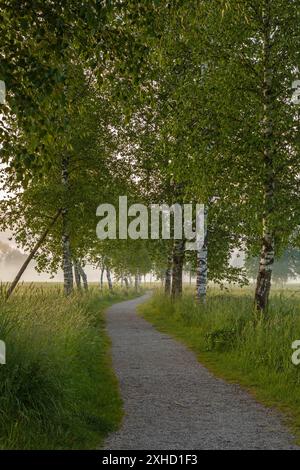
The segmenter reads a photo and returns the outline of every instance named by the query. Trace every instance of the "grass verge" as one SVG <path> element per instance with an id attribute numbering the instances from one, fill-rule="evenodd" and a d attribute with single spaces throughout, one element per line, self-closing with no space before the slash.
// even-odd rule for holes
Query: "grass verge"
<path id="1" fill-rule="evenodd" d="M 209 298 L 206 306 L 197 304 L 191 294 L 184 295 L 182 299 L 173 303 L 161 294 L 154 295 L 148 303 L 139 306 L 140 313 L 159 330 L 172 335 L 192 349 L 197 354 L 198 360 L 217 375 L 231 382 L 239 383 L 265 405 L 275 407 L 284 413 L 288 424 L 300 443 L 300 366 L 294 366 L 291 360 L 293 352 L 291 346 L 293 341 L 300 339 L 300 301 L 298 293 L 291 293 L 285 296 L 274 294 L 271 300 L 268 320 L 255 318 L 252 297 L 249 292 L 240 290 L 233 293 L 213 291 Z"/>
<path id="2" fill-rule="evenodd" d="M 115 302 L 136 296 L 136 294 L 123 291 L 105 292 L 100 294 L 98 289 L 93 288 L 87 293 L 76 293 L 68 298 L 64 297 L 61 288 L 57 286 L 32 286 L 22 286 L 7 303 L 0 299 L 0 339 L 6 342 L 6 364 L 0 366 L 0 449 L 90 449 L 99 447 L 108 433 L 118 429 L 122 416 L 122 405 L 117 382 L 111 367 L 109 349 L 109 341 L 105 333 L 103 312 L 107 307 Z"/>

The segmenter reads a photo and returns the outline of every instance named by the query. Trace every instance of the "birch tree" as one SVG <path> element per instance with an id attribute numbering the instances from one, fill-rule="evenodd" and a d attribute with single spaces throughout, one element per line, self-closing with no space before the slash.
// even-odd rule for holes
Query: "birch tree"
<path id="1" fill-rule="evenodd" d="M 297 79 L 297 66 L 299 62 L 299 27 L 297 2 L 266 1 L 236 2 L 226 1 L 198 2 L 181 6 L 181 14 L 174 14 L 174 23 L 181 34 L 170 33 L 175 40 L 175 47 L 166 49 L 165 62 L 168 69 L 177 72 L 176 85 L 166 84 L 171 91 L 172 105 L 176 111 L 171 117 L 169 127 L 179 135 L 183 154 L 190 157 L 185 160 L 172 158 L 172 170 L 177 177 L 190 181 L 190 187 L 204 203 L 217 194 L 222 213 L 217 222 L 209 217 L 209 244 L 213 226 L 230 241 L 229 252 L 236 246 L 245 246 L 251 251 L 260 250 L 260 263 L 255 296 L 255 307 L 260 311 L 266 311 L 270 289 L 274 253 L 280 251 L 288 241 L 298 224 L 299 204 L 297 199 L 299 167 L 297 156 L 297 112 L 291 101 L 291 84 Z M 223 253 L 214 250 L 215 257 Z M 203 63 L 206 71 L 203 76 Z"/>
<path id="2" fill-rule="evenodd" d="M 297 175 L 299 168 L 295 155 L 296 145 L 295 109 L 291 104 L 291 84 L 294 80 L 297 66 L 299 62 L 299 22 L 297 18 L 299 10 L 296 2 L 288 2 L 265 0 L 261 2 L 246 2 L 241 6 L 233 5 L 230 1 L 224 13 L 223 28 L 223 50 L 232 55 L 228 62 L 228 71 L 232 71 L 234 65 L 241 88 L 236 86 L 233 110 L 239 120 L 229 133 L 232 137 L 233 129 L 240 134 L 239 143 L 239 153 L 250 171 L 248 175 L 248 185 L 243 191 L 241 203 L 256 220 L 254 227 L 258 223 L 258 232 L 254 233 L 249 229 L 248 245 L 252 244 L 251 238 L 260 237 L 260 257 L 255 296 L 255 306 L 260 311 L 266 311 L 270 290 L 275 251 L 280 251 L 287 241 L 296 225 L 295 214 L 299 212 L 298 202 L 295 198 L 298 186 Z M 238 102 L 244 94 L 244 110 Z M 232 99 L 234 93 L 228 92 Z M 246 108 L 248 116 L 244 115 Z"/>

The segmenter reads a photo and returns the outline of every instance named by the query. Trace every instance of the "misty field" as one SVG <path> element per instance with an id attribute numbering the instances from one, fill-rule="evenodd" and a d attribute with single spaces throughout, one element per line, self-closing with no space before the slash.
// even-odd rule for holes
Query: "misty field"
<path id="1" fill-rule="evenodd" d="M 8 302 L 4 302 L 5 286 L 2 286 L 0 305 L 0 339 L 5 341 L 7 350 L 6 365 L 0 365 L 0 449 L 58 449 L 95 448 L 100 445 L 104 436 L 118 427 L 122 415 L 121 402 L 116 381 L 112 372 L 108 353 L 109 343 L 104 330 L 103 310 L 116 301 L 128 298 L 132 293 L 116 289 L 113 293 L 105 290 L 101 294 L 98 287 L 91 286 L 88 293 L 78 292 L 67 298 L 63 295 L 63 289 L 59 284 L 21 285 Z"/>
<path id="2" fill-rule="evenodd" d="M 239 288 L 222 291 L 218 289 L 210 289 L 207 304 L 203 305 L 196 302 L 192 291 L 187 289 L 181 299 L 173 302 L 161 293 L 157 293 L 149 302 L 140 307 L 140 313 L 158 329 L 175 337 L 195 351 L 201 363 L 205 365 L 217 375 L 238 383 L 250 390 L 258 400 L 270 406 L 274 406 L 283 411 L 289 424 L 300 440 L 300 367 L 292 363 L 292 343 L 296 340 L 300 340 L 300 293 L 298 285 L 283 289 L 273 289 L 267 318 L 253 311 L 253 294 L 251 288 Z"/>

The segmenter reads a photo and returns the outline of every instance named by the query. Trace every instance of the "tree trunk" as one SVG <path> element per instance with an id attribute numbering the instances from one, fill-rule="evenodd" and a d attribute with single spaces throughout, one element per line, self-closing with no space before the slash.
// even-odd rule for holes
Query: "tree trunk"
<path id="1" fill-rule="evenodd" d="M 28 265 L 46 238 L 49 232 L 56 222 L 62 212 L 60 208 L 47 228 L 42 235 L 34 247 L 21 267 L 15 278 L 11 284 L 6 294 L 6 300 L 8 299 L 17 285 L 22 275 L 26 269 Z"/>
<path id="2" fill-rule="evenodd" d="M 257 278 L 255 294 L 255 305 L 257 310 L 262 312 L 266 311 L 268 305 L 269 295 L 271 287 L 272 269 L 274 261 L 274 239 L 272 233 L 268 233 L 267 228 L 264 228 L 264 232 L 261 251 L 259 263 L 259 270 Z"/>
<path id="3" fill-rule="evenodd" d="M 81 289 L 81 278 L 80 273 L 78 267 L 78 263 L 76 260 L 73 262 L 74 268 L 74 272 L 75 282 L 78 289 Z"/>
<path id="4" fill-rule="evenodd" d="M 70 295 L 73 290 L 73 278 L 72 261 L 70 245 L 70 240 L 69 235 L 66 229 L 66 212 L 64 209 L 62 212 L 63 225 L 62 240 L 62 266 L 64 278 L 64 291 L 66 295 Z"/>
<path id="5" fill-rule="evenodd" d="M 103 284 L 104 270 L 105 270 L 104 267 L 101 267 L 100 280 L 100 289 L 103 290 Z"/>
<path id="6" fill-rule="evenodd" d="M 272 226 L 272 216 L 274 209 L 275 177 L 274 174 L 274 153 L 272 113 L 272 90 L 273 74 L 271 62 L 272 61 L 271 54 L 272 47 L 271 42 L 271 33 L 272 29 L 270 15 L 270 0 L 265 0 L 264 5 L 264 27 L 263 50 L 264 70 L 263 93 L 264 110 L 263 127 L 263 151 L 264 173 L 263 198 L 262 235 L 262 240 L 258 274 L 255 293 L 255 306 L 258 312 L 265 312 L 268 305 L 274 259 L 274 230 Z"/>
<path id="7" fill-rule="evenodd" d="M 138 291 L 139 289 L 139 275 L 137 272 L 135 275 L 135 291 Z"/>
<path id="8" fill-rule="evenodd" d="M 109 290 L 112 290 L 113 288 L 111 276 L 110 270 L 107 266 L 106 268 L 106 272 L 108 284 Z"/>
<path id="9" fill-rule="evenodd" d="M 124 277 L 124 280 L 126 289 L 128 289 L 129 285 L 128 278 L 126 277 Z"/>
<path id="10" fill-rule="evenodd" d="M 167 268 L 165 274 L 165 293 L 166 295 L 170 295 L 171 291 L 172 271 L 172 254 L 171 252 L 168 256 L 167 263 Z"/>
<path id="11" fill-rule="evenodd" d="M 204 211 L 204 237 L 203 244 L 201 249 L 197 250 L 197 269 L 196 292 L 196 299 L 202 303 L 206 303 L 207 283 L 207 268 L 208 246 L 207 221 L 208 217 L 208 210 L 206 205 Z"/>
<path id="12" fill-rule="evenodd" d="M 182 282 L 183 270 L 184 254 L 185 242 L 182 240 L 175 240 L 174 243 L 173 257 L 172 274 L 172 286 L 171 293 L 172 299 L 174 299 L 181 296 L 182 292 Z"/>
<path id="13" fill-rule="evenodd" d="M 64 289 L 65 295 L 70 295 L 73 290 L 73 275 L 72 262 L 70 242 L 70 238 L 68 228 L 68 210 L 65 206 L 62 210 L 62 266 L 64 278 Z M 62 157 L 62 186 L 63 184 L 65 198 L 67 198 L 69 186 L 69 175 L 68 171 L 69 161 L 69 157 Z"/>
<path id="14" fill-rule="evenodd" d="M 80 263 L 78 263 L 78 268 L 80 276 L 82 280 L 83 284 L 85 290 L 88 290 L 88 285 L 87 276 L 85 272 Z"/>

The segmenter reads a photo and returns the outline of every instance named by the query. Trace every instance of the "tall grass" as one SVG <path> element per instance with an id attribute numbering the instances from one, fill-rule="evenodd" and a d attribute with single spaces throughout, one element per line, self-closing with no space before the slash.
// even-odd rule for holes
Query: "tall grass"
<path id="1" fill-rule="evenodd" d="M 300 438 L 300 366 L 295 366 L 292 362 L 292 343 L 300 338 L 300 292 L 290 290 L 283 294 L 277 290 L 272 296 L 267 319 L 260 318 L 253 312 L 253 297 L 249 290 L 239 290 L 228 292 L 212 290 L 205 306 L 196 303 L 191 293 L 187 293 L 181 300 L 172 303 L 169 299 L 160 294 L 154 296 L 148 304 L 141 306 L 141 311 L 145 317 L 160 329 L 174 335 L 192 348 L 199 355 L 199 359 L 220 375 L 230 380 L 237 381 L 249 388 L 263 401 L 272 405 L 276 405 L 293 417 L 294 426 Z"/>
<path id="2" fill-rule="evenodd" d="M 88 448 L 99 445 L 101 440 L 106 433 L 116 428 L 121 418 L 121 403 L 116 382 L 110 366 L 102 314 L 103 308 L 114 301 L 124 299 L 124 293 L 118 292 L 100 294 L 97 289 L 91 289 L 89 293 L 80 293 L 65 298 L 59 285 L 50 286 L 20 286 L 8 302 L 4 302 L 4 288 L 0 300 L 0 339 L 5 341 L 7 350 L 6 365 L 0 365 L 0 449 L 33 449 Z"/>

